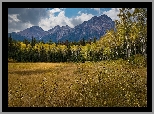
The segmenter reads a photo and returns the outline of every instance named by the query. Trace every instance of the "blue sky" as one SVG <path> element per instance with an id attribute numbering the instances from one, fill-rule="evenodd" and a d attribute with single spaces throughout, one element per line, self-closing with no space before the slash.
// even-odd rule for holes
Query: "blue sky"
<path id="1" fill-rule="evenodd" d="M 58 25 L 61 26 L 65 26 L 67 25 L 71 27 L 72 28 L 79 24 L 84 23 L 82 22 L 87 21 L 90 19 L 94 16 L 99 16 L 105 14 L 109 16 L 113 21 L 118 19 L 117 15 L 119 12 L 119 8 L 9 8 L 8 11 L 8 32 L 18 32 L 23 30 L 32 26 L 39 26 L 46 31 Z"/>
<path id="2" fill-rule="evenodd" d="M 62 10 L 66 11 L 65 12 L 65 16 L 69 18 L 74 17 L 75 17 L 80 14 L 77 12 L 85 13 L 94 14 L 92 15 L 99 16 L 99 13 L 106 11 L 108 11 L 112 9 L 110 8 L 66 8 Z M 47 10 L 51 10 L 54 8 L 47 8 Z M 55 15 L 56 16 L 60 13 L 58 12 L 56 12 Z"/>

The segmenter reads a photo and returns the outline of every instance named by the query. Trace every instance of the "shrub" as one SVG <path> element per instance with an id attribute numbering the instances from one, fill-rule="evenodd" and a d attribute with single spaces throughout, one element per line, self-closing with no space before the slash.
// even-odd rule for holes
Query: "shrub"
<path id="1" fill-rule="evenodd" d="M 148 64 L 145 62 L 147 62 L 146 58 L 143 56 L 139 54 L 132 56 L 128 59 L 129 63 L 130 63 L 137 66 L 144 66 L 144 67 Z"/>
<path id="2" fill-rule="evenodd" d="M 13 63 L 17 62 L 11 58 L 8 58 L 8 62 Z"/>

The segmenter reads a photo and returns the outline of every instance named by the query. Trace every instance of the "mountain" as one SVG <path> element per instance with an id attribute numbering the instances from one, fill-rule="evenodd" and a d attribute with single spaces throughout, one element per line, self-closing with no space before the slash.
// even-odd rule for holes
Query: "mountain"
<path id="1" fill-rule="evenodd" d="M 56 26 L 53 28 L 49 30 L 48 31 L 49 34 L 45 36 L 42 37 L 43 41 L 46 41 L 44 42 L 49 41 L 50 37 L 52 41 L 55 42 L 56 42 L 65 36 L 67 37 L 72 29 L 72 27 L 71 29 L 68 25 L 60 27 L 58 24 L 57 26 Z"/>
<path id="2" fill-rule="evenodd" d="M 82 39 L 83 37 L 86 41 L 87 40 L 91 38 L 93 39 L 95 36 L 98 39 L 105 34 L 107 30 L 113 29 L 115 25 L 114 21 L 112 21 L 112 19 L 106 15 L 102 15 L 98 17 L 96 16 L 92 17 L 90 20 L 86 21 L 85 21 L 81 24 L 78 25 L 73 28 L 70 28 L 68 25 L 60 27 L 59 25 L 58 25 L 51 29 L 47 31 L 44 31 L 41 27 L 37 26 L 33 26 L 22 31 L 15 33 L 13 33 L 12 37 L 19 40 L 20 38 L 18 37 L 21 37 L 22 40 L 24 36 L 26 38 L 28 39 L 31 39 L 33 35 L 37 40 L 42 40 L 46 42 L 49 41 L 50 37 L 53 42 L 62 41 L 67 41 L 65 40 L 74 41 L 78 41 Z"/>
<path id="3" fill-rule="evenodd" d="M 48 32 L 43 30 L 41 27 L 37 26 L 33 26 L 31 27 L 19 32 L 17 32 L 17 34 L 25 37 L 29 39 L 33 38 L 32 37 L 32 36 L 36 38 L 38 40 L 42 38 L 44 36 L 50 34 Z"/>
<path id="4" fill-rule="evenodd" d="M 11 37 L 16 40 L 22 41 L 26 38 L 25 37 L 21 35 L 16 33 L 17 32 L 14 32 L 10 33 L 8 33 L 8 37 L 10 37 L 10 34 L 11 34 Z"/>
<path id="5" fill-rule="evenodd" d="M 25 38 L 29 40 L 31 40 L 33 35 L 34 38 L 36 38 L 36 40 L 40 40 L 43 36 L 50 34 L 48 32 L 43 30 L 41 27 L 37 26 L 33 26 L 31 27 L 26 29 L 22 31 L 15 33 L 17 32 L 8 33 L 8 36 L 10 36 L 10 33 L 13 39 L 23 41 L 24 38 L 25 40 Z"/>
<path id="6" fill-rule="evenodd" d="M 74 27 L 67 36 L 63 36 L 60 40 L 64 41 L 64 40 L 68 39 L 70 41 L 74 41 L 74 40 L 78 41 L 82 39 L 83 37 L 86 41 L 87 40 L 91 38 L 93 39 L 95 37 L 98 39 L 106 33 L 106 30 L 110 30 L 110 29 L 114 28 L 114 21 L 111 21 L 113 20 L 109 17 L 105 15 L 103 15 L 98 17 L 96 16 L 92 17 L 90 20 L 86 21 L 81 24 Z"/>

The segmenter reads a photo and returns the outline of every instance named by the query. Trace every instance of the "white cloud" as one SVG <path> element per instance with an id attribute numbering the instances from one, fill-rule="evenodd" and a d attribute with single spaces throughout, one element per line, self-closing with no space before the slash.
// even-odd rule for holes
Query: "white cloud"
<path id="1" fill-rule="evenodd" d="M 103 14 L 105 14 L 110 17 L 113 21 L 115 20 L 119 20 L 119 17 L 116 15 L 120 13 L 119 9 L 122 9 L 120 8 L 112 8 L 112 9 L 108 11 L 104 11 Z M 134 12 L 135 8 L 131 8 L 133 9 L 129 10 L 131 14 Z"/>
<path id="2" fill-rule="evenodd" d="M 65 12 L 61 10 L 60 11 L 59 14 L 56 16 L 54 16 L 55 11 L 59 11 L 60 10 L 57 10 L 51 11 L 50 9 L 49 14 L 49 18 L 41 19 L 40 23 L 39 21 L 39 26 L 43 28 L 42 29 L 46 30 L 46 31 L 52 28 L 57 25 L 62 26 L 69 25 L 67 26 L 72 26 L 72 25 L 69 20 L 69 18 L 65 16 Z"/>
<path id="3" fill-rule="evenodd" d="M 28 27 L 34 26 L 29 22 L 22 23 L 22 21 L 17 18 L 18 14 L 8 14 L 8 31 L 9 33 L 14 32 L 18 32 L 22 30 L 20 29 L 30 28 Z"/>
<path id="4" fill-rule="evenodd" d="M 93 17 L 95 15 L 84 13 L 83 12 L 80 16 L 76 16 L 75 19 L 81 19 L 82 23 L 84 21 L 87 21 Z"/>
<path id="5" fill-rule="evenodd" d="M 56 9 L 53 9 L 51 12 L 51 10 L 48 12 L 49 16 L 48 18 L 42 19 L 41 20 L 39 23 L 39 26 L 46 31 L 56 26 L 57 25 L 61 26 L 65 26 L 67 25 L 71 27 L 72 28 L 77 25 L 83 23 L 81 22 L 86 21 L 93 17 L 93 15 L 91 14 L 83 13 L 79 12 L 77 13 L 81 15 L 71 18 L 69 18 L 65 16 L 65 11 Z M 55 11 L 59 11 L 59 14 L 56 16 L 54 15 Z"/>
<path id="6" fill-rule="evenodd" d="M 10 22 L 15 21 L 17 22 L 20 21 L 17 17 L 18 14 L 9 14 L 8 17 L 9 18 L 11 19 L 9 20 Z"/>
<path id="7" fill-rule="evenodd" d="M 94 10 L 99 11 L 100 11 L 100 8 L 93 8 Z"/>
<path id="8" fill-rule="evenodd" d="M 54 9 L 48 11 L 51 13 L 61 12 L 60 11 L 62 10 L 59 8 L 52 8 Z"/>
<path id="9" fill-rule="evenodd" d="M 45 8 L 8 8 L 8 32 L 17 32 L 23 30 L 32 26 L 35 25 L 37 26 L 39 21 L 40 21 L 40 19 L 46 18 L 48 15 Z"/>
<path id="10" fill-rule="evenodd" d="M 81 22 L 87 21 L 93 17 L 95 15 L 84 13 L 80 13 L 80 16 L 76 16 L 76 17 L 70 19 L 70 20 L 73 25 L 73 27 L 77 25 L 83 23 Z"/>
<path id="11" fill-rule="evenodd" d="M 104 11 L 103 14 L 105 14 L 110 17 L 113 21 L 118 20 L 119 20 L 119 17 L 116 15 L 119 14 L 119 8 L 110 8 L 112 9 L 108 11 Z"/>
<path id="12" fill-rule="evenodd" d="M 8 12 L 8 32 L 17 32 L 23 30 L 32 26 L 34 26 L 33 25 L 42 27 L 42 29 L 46 30 L 46 31 L 58 25 L 61 26 L 65 26 L 67 25 L 71 27 L 72 28 L 77 25 L 83 23 L 81 22 L 87 21 L 93 17 L 94 15 L 86 13 L 82 13 L 80 10 L 78 13 L 79 14 L 73 17 L 69 18 L 65 16 L 65 8 L 54 8 L 50 10 L 43 9 L 39 8 L 10 8 Z M 58 12 L 58 14 L 54 14 Z"/>
<path id="13" fill-rule="evenodd" d="M 9 33 L 14 32 L 18 32 L 25 29 L 30 27 L 33 26 L 30 22 L 23 23 L 20 21 L 17 22 L 17 21 L 10 20 L 12 21 L 8 21 L 8 29 L 9 27 L 8 31 Z"/>
<path id="14" fill-rule="evenodd" d="M 60 8 L 58 9 L 64 10 L 67 8 Z"/>

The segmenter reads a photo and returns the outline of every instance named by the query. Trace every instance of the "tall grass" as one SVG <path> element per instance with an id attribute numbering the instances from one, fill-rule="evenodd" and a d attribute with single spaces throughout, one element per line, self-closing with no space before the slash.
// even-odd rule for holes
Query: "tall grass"
<path id="1" fill-rule="evenodd" d="M 130 63 L 130 62 L 122 60 L 114 60 L 110 61 L 95 62 L 75 63 L 8 63 L 9 68 L 8 71 L 8 83 L 9 81 L 8 90 L 8 105 L 11 107 L 18 107 L 16 106 L 25 107 L 85 107 L 143 107 L 147 107 L 147 101 L 147 70 L 145 66 L 138 66 Z"/>

